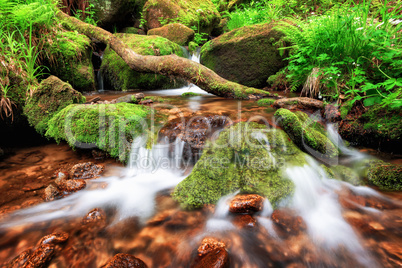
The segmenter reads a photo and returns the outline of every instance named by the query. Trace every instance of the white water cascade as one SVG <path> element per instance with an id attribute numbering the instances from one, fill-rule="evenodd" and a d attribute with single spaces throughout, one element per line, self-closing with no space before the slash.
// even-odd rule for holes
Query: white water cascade
<path id="1" fill-rule="evenodd" d="M 145 149 L 143 140 L 140 136 L 133 143 L 130 163 L 129 167 L 122 170 L 120 176 L 103 177 L 95 180 L 87 180 L 87 188 L 62 199 L 46 203 L 30 208 L 18 211 L 12 214 L 10 219 L 0 223 L 0 229 L 5 228 L 14 227 L 27 224 L 38 223 L 62 218 L 79 217 L 85 216 L 91 209 L 98 208 L 115 208 L 117 213 L 115 221 L 120 221 L 132 217 L 138 217 L 142 222 L 150 217 L 154 214 L 155 202 L 155 195 L 160 191 L 173 188 L 186 177 L 183 173 L 181 166 L 184 142 L 179 139 L 173 144 L 161 143 L 154 146 L 152 150 Z M 173 154 L 168 152 L 173 145 L 174 149 Z"/>

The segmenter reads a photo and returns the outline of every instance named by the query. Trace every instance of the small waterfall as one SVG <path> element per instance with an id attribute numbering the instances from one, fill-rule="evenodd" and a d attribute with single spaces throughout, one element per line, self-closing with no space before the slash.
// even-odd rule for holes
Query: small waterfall
<path id="1" fill-rule="evenodd" d="M 102 72 L 100 69 L 97 73 L 96 78 L 97 79 L 98 91 L 100 91 L 100 92 L 105 90 L 104 87 L 104 82 L 102 74 Z"/>
<path id="2" fill-rule="evenodd" d="M 143 146 L 144 142 L 141 138 L 137 138 L 133 144 L 133 151 L 131 155 L 130 167 L 122 170 L 122 174 L 118 176 L 105 177 L 94 180 L 87 180 L 87 185 L 86 189 L 75 193 L 65 198 L 15 212 L 7 219 L 0 223 L 0 228 L 6 228 L 13 227 L 30 223 L 37 223 L 49 221 L 61 218 L 80 217 L 84 217 L 92 208 L 115 208 L 117 213 L 115 221 L 119 221 L 132 217 L 138 217 L 143 222 L 154 214 L 155 202 L 155 195 L 162 190 L 171 189 L 186 177 L 181 170 L 180 164 L 183 152 L 184 142 L 179 139 L 173 144 L 174 148 L 173 153 L 168 153 L 172 145 L 163 143 L 156 145 L 151 150 L 147 149 Z"/>
<path id="3" fill-rule="evenodd" d="M 211 218 L 207 221 L 205 228 L 207 233 L 222 232 L 233 230 L 235 229 L 235 227 L 231 222 L 229 216 L 229 204 L 230 200 L 239 192 L 235 192 L 235 193 L 224 196 L 217 203 L 215 211 Z"/>

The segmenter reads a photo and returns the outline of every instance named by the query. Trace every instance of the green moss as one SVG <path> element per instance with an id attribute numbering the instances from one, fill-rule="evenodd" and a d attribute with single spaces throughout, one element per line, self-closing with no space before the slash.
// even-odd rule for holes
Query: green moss
<path id="1" fill-rule="evenodd" d="M 117 90 L 140 89 L 152 89 L 171 88 L 181 86 L 185 82 L 173 80 L 165 76 L 153 74 L 136 72 L 129 67 L 114 51 L 109 48 L 107 48 L 104 55 L 101 68 L 103 74 L 106 80 Z M 175 54 L 179 56 L 184 56 L 183 51 L 180 46 L 162 37 L 156 36 L 148 36 L 129 34 L 115 34 L 137 53 L 143 55 L 166 55 Z"/>
<path id="2" fill-rule="evenodd" d="M 54 76 L 50 76 L 50 77 L 42 81 L 39 86 L 28 99 L 24 108 L 24 113 L 27 117 L 30 124 L 35 127 L 37 132 L 43 135 L 48 128 L 48 121 L 58 112 L 67 106 L 74 103 L 85 103 L 85 97 L 71 87 L 71 85 L 62 81 L 58 78 Z"/>
<path id="3" fill-rule="evenodd" d="M 181 95 L 183 97 L 189 97 L 200 96 L 202 95 L 197 93 L 191 92 L 186 92 Z"/>
<path id="4" fill-rule="evenodd" d="M 172 101 L 172 99 L 158 96 L 147 96 L 142 99 L 144 100 L 148 100 L 148 99 L 153 101 L 154 102 L 167 102 Z"/>
<path id="5" fill-rule="evenodd" d="M 49 68 L 51 73 L 63 80 L 68 82 L 76 89 L 82 91 L 95 90 L 95 83 L 94 72 L 91 60 L 92 51 L 91 48 L 91 42 L 89 38 L 76 32 L 70 32 L 62 30 L 58 30 L 54 38 L 44 46 L 44 52 L 48 61 L 47 60 L 47 65 Z"/>
<path id="6" fill-rule="evenodd" d="M 128 159 L 130 150 L 133 139 L 145 131 L 143 127 L 146 117 L 149 113 L 149 109 L 144 106 L 126 103 L 119 103 L 115 104 L 85 105 L 69 105 L 54 116 L 49 122 L 49 127 L 45 136 L 54 138 L 57 142 L 64 140 L 68 142 L 71 147 L 86 147 L 95 146 L 107 152 L 113 157 L 118 158 L 125 163 Z"/>
<path id="7" fill-rule="evenodd" d="M 281 68 L 285 66 L 285 62 L 279 53 L 277 45 L 270 40 L 279 40 L 282 35 L 273 29 L 273 24 L 261 24 L 259 25 L 246 26 L 224 34 L 206 43 L 201 50 L 201 63 L 214 71 L 221 76 L 227 79 L 250 87 L 261 88 L 266 86 L 268 77 L 278 72 Z"/>
<path id="8" fill-rule="evenodd" d="M 155 28 L 148 31 L 147 35 L 156 35 L 164 37 L 173 42 L 182 46 L 188 45 L 190 41 L 194 39 L 195 32 L 191 29 L 182 24 L 178 23 L 172 23 L 159 28 Z"/>
<path id="9" fill-rule="evenodd" d="M 275 99 L 271 99 L 267 98 L 265 99 L 261 99 L 257 101 L 257 105 L 260 106 L 271 106 L 275 101 Z"/>
<path id="10" fill-rule="evenodd" d="M 351 100 L 346 101 L 345 103 L 341 105 L 340 110 L 340 114 L 342 119 L 345 119 L 347 115 L 350 111 L 352 108 L 354 102 Z"/>
<path id="11" fill-rule="evenodd" d="M 400 108 L 392 109 L 388 107 L 383 107 L 380 105 L 375 105 L 377 106 L 370 107 L 367 112 L 362 115 L 359 121 L 364 122 L 364 129 L 366 130 L 375 131 L 377 138 L 381 139 L 402 140 L 402 109 Z"/>
<path id="12" fill-rule="evenodd" d="M 352 169 L 348 167 L 340 165 L 335 165 L 330 168 L 332 171 L 334 175 L 334 178 L 339 180 L 344 181 L 356 186 L 361 184 L 361 181 L 358 174 Z"/>
<path id="13" fill-rule="evenodd" d="M 368 166 L 367 171 L 367 178 L 370 183 L 377 186 L 382 190 L 394 190 L 398 191 L 402 190 L 402 182 L 401 178 L 402 170 L 402 166 L 384 162 L 380 160 L 370 160 L 367 165 Z"/>
<path id="14" fill-rule="evenodd" d="M 219 23 L 221 18 L 219 13 L 211 0 L 157 0 L 151 0 L 144 5 L 143 12 L 143 17 L 147 22 L 146 27 L 150 29 L 162 26 L 158 18 L 161 17 L 168 23 L 177 22 L 184 24 L 188 27 L 195 26 L 202 32 L 210 33 Z"/>
<path id="15" fill-rule="evenodd" d="M 282 175 L 282 168 L 286 165 L 302 165 L 306 163 L 305 156 L 289 139 L 285 132 L 278 129 L 267 129 L 265 125 L 254 123 L 239 123 L 221 132 L 218 139 L 214 142 L 209 142 L 204 150 L 200 159 L 195 166 L 191 174 L 176 187 L 173 193 L 173 198 L 186 208 L 195 208 L 200 207 L 204 204 L 214 204 L 223 196 L 238 190 L 243 193 L 257 193 L 268 198 L 272 204 L 276 205 L 281 200 L 291 194 L 294 189 L 293 183 Z"/>
<path id="16" fill-rule="evenodd" d="M 190 43 L 189 41 L 188 48 L 189 52 L 191 53 L 195 53 L 197 51 L 198 45 L 198 44 L 192 41 Z"/>
<path id="17" fill-rule="evenodd" d="M 326 136 L 326 134 L 323 130 L 322 126 L 320 127 L 318 122 L 311 120 L 307 119 L 299 113 L 293 113 L 286 109 L 281 108 L 275 113 L 275 117 L 278 123 L 283 129 L 290 137 L 293 141 L 297 145 L 304 150 L 312 152 L 317 152 L 324 155 L 328 157 L 334 157 L 339 155 L 338 149 Z"/>

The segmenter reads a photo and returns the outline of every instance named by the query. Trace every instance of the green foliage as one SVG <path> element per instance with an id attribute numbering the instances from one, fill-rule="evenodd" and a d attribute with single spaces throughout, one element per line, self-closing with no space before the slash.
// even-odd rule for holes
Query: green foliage
<path id="1" fill-rule="evenodd" d="M 145 119 L 149 113 L 149 109 L 144 106 L 126 103 L 92 105 L 69 105 L 54 116 L 48 123 L 49 127 L 45 136 L 53 138 L 58 142 L 65 140 L 73 147 L 86 145 L 87 146 L 95 146 L 109 153 L 112 157 L 119 158 L 120 161 L 125 162 L 128 160 L 132 142 L 135 137 L 144 133 L 146 125 Z"/>
<path id="2" fill-rule="evenodd" d="M 282 22 L 278 29 L 286 35 L 286 40 L 292 43 L 289 61 L 287 80 L 291 82 L 291 88 L 296 89 L 305 83 L 308 76 L 312 73 L 314 68 L 318 68 L 318 76 L 320 81 L 321 91 L 325 92 L 324 97 L 337 99 L 341 93 L 355 101 L 364 99 L 364 104 L 368 106 L 378 103 L 395 107 L 400 107 L 401 103 L 400 96 L 402 80 L 397 78 L 402 75 L 402 63 L 401 36 L 398 32 L 402 27 L 402 23 L 394 25 L 400 11 L 402 4 L 398 4 L 392 11 L 388 11 L 387 0 L 377 13 L 371 13 L 370 3 L 363 2 L 354 6 L 337 6 L 322 16 L 311 17 L 307 20 L 293 18 L 286 22 Z M 379 16 L 381 21 L 376 20 Z"/>
<path id="3" fill-rule="evenodd" d="M 84 22 L 92 25 L 97 26 L 97 22 L 95 18 L 96 11 L 95 8 L 94 4 L 91 3 L 90 2 L 88 7 L 86 7 L 85 11 L 78 9 L 75 11 L 74 16 L 75 17 L 78 19 L 82 20 Z"/>

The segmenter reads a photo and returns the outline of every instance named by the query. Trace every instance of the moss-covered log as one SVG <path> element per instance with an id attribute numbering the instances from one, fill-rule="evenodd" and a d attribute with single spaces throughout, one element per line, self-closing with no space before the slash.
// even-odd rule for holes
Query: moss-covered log
<path id="1" fill-rule="evenodd" d="M 73 29 L 90 37 L 106 43 L 135 71 L 147 73 L 155 73 L 184 79 L 198 86 L 207 92 L 221 97 L 241 99 L 248 99 L 253 96 L 258 97 L 268 96 L 267 92 L 253 88 L 247 87 L 227 80 L 221 77 L 211 70 L 204 66 L 188 59 L 174 55 L 162 56 L 145 56 L 137 54 L 118 38 L 106 31 L 100 28 L 83 22 L 60 11 L 56 14 L 60 19 L 65 20 Z"/>

